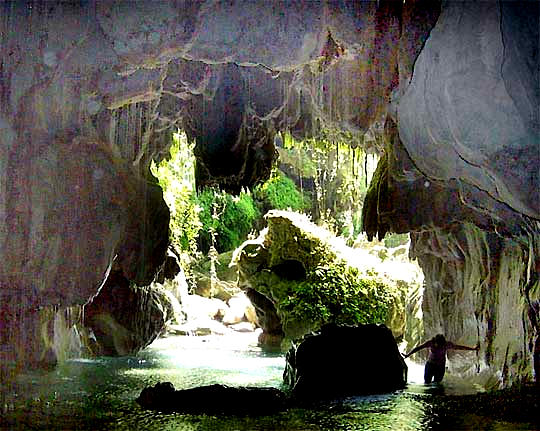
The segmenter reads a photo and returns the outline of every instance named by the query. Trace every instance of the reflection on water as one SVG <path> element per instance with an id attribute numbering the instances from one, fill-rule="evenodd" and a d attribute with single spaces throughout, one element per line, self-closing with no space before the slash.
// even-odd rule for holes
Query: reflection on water
<path id="1" fill-rule="evenodd" d="M 385 395 L 349 398 L 331 403 L 323 403 L 305 408 L 293 408 L 272 416 L 250 417 L 162 414 L 143 410 L 133 401 L 144 387 L 163 381 L 171 381 L 177 389 L 217 383 L 233 385 L 268 386 L 281 387 L 284 362 L 282 355 L 264 353 L 255 345 L 256 339 L 250 334 L 239 334 L 233 337 L 173 337 L 159 340 L 135 357 L 67 361 L 52 372 L 21 375 L 10 387 L 2 387 L 0 429 L 19 430 L 31 429 L 66 430 L 220 430 L 295 430 L 300 431 L 321 430 L 426 430 L 431 429 L 496 430 L 530 429 L 524 424 L 507 424 L 469 415 L 452 418 L 437 417 L 437 411 L 432 402 L 431 388 L 417 383 L 417 373 L 421 372 L 412 365 L 409 374 L 412 381 L 407 390 Z"/>

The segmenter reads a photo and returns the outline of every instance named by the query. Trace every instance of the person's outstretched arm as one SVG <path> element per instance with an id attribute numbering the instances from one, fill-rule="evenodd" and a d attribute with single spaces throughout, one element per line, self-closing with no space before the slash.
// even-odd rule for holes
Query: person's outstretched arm
<path id="1" fill-rule="evenodd" d="M 474 347 L 465 346 L 452 343 L 447 343 L 447 347 L 448 349 L 459 350 L 478 351 L 480 346 L 478 344 Z"/>
<path id="2" fill-rule="evenodd" d="M 408 353 L 404 355 L 403 354 L 404 358 L 406 358 L 419 351 L 430 346 L 430 344 L 431 340 L 428 341 L 414 348 Z"/>

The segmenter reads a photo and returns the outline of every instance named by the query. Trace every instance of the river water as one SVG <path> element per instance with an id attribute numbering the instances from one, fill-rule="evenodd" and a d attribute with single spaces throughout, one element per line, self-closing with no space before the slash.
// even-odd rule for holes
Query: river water
<path id="1" fill-rule="evenodd" d="M 16 381 L 2 387 L 0 429 L 5 430 L 202 430 L 230 431 L 285 430 L 305 431 L 370 430 L 414 431 L 421 430 L 531 430 L 531 424 L 502 422 L 474 415 L 437 417 L 434 401 L 433 388 L 422 385 L 422 366 L 409 364 L 409 384 L 406 390 L 391 394 L 365 397 L 353 397 L 308 408 L 293 408 L 275 415 L 254 417 L 163 414 L 143 410 L 134 401 L 144 387 L 163 381 L 171 381 L 177 389 L 219 383 L 235 386 L 270 386 L 280 388 L 285 361 L 283 355 L 266 353 L 256 346 L 256 333 L 230 336 L 185 337 L 177 336 L 160 339 L 135 357 L 71 360 L 59 365 L 53 372 L 36 372 L 20 375 Z M 475 389 L 446 384 L 443 390 L 457 392 Z"/>

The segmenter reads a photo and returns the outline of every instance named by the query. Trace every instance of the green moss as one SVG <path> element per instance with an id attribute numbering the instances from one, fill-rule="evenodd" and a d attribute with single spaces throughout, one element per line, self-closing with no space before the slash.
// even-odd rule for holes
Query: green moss
<path id="1" fill-rule="evenodd" d="M 321 322 L 321 324 L 332 322 L 343 324 L 387 323 L 389 316 L 389 311 L 398 294 L 396 289 L 377 278 L 361 275 L 356 268 L 348 266 L 343 262 L 317 267 L 307 275 L 306 280 L 290 284 L 287 295 L 280 301 L 279 307 L 282 311 L 287 313 L 288 318 L 293 318 L 298 321 L 308 320 L 314 322 Z"/>

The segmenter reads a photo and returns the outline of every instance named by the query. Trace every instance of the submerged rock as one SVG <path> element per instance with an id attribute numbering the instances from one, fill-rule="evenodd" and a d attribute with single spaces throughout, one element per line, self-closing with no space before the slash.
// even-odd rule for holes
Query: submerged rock
<path id="1" fill-rule="evenodd" d="M 197 414 L 247 414 L 251 415 L 275 413 L 285 408 L 285 396 L 283 392 L 275 388 L 245 387 L 230 387 L 225 385 L 217 384 L 182 390 L 176 390 L 171 382 L 163 382 L 151 387 L 144 388 L 136 401 L 143 408 L 165 412 L 174 412 Z"/>
<path id="2" fill-rule="evenodd" d="M 388 393 L 405 387 L 407 380 L 407 367 L 400 353 L 390 330 L 383 325 L 368 324 L 355 327 L 328 325 L 322 328 L 320 334 L 308 337 L 296 347 L 289 349 L 284 376 L 284 381 L 291 389 L 293 397 L 299 400 L 326 399 L 342 396 L 381 393 Z"/>

